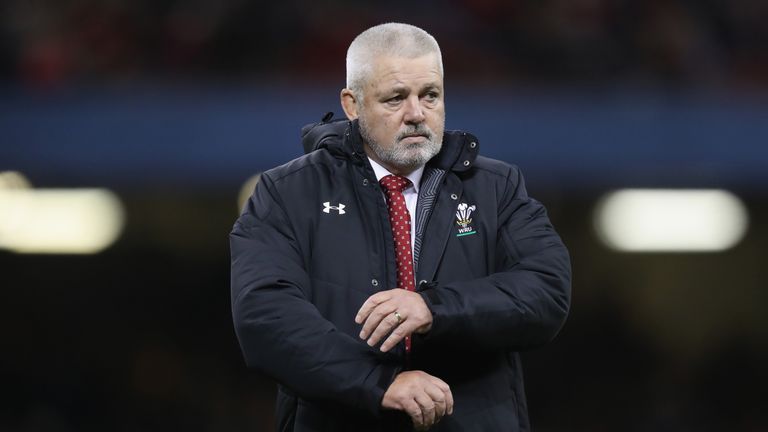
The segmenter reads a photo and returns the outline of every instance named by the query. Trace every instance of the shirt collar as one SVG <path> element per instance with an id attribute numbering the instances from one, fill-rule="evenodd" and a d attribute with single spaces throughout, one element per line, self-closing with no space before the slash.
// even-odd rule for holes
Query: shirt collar
<path id="1" fill-rule="evenodd" d="M 415 191 L 415 192 L 419 193 L 420 182 L 424 169 L 424 164 L 406 176 L 411 182 Z M 391 174 L 387 169 L 369 157 L 367 157 L 376 175 L 378 182 L 384 177 Z"/>

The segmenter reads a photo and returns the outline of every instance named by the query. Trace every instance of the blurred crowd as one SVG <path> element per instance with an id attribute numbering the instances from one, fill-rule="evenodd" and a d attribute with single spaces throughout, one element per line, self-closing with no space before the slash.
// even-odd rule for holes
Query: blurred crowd
<path id="1" fill-rule="evenodd" d="M 0 79 L 35 87 L 101 81 L 174 79 L 253 80 L 266 79 L 337 80 L 343 77 L 343 57 L 350 40 L 365 27 L 385 21 L 404 21 L 423 27 L 434 34 L 443 47 L 447 68 L 453 79 L 515 84 L 546 83 L 605 83 L 716 88 L 751 88 L 768 86 L 768 3 L 764 0 L 476 0 L 367 2 L 350 0 L 257 2 L 244 0 L 190 1 L 168 0 L 6 0 L 0 4 Z"/>

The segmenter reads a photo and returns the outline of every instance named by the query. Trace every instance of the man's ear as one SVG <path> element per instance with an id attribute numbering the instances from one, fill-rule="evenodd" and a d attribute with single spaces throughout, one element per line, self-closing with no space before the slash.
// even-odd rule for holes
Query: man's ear
<path id="1" fill-rule="evenodd" d="M 348 119 L 351 120 L 357 119 L 358 117 L 359 102 L 352 91 L 349 89 L 345 88 L 341 90 L 340 97 L 341 105 Z"/>

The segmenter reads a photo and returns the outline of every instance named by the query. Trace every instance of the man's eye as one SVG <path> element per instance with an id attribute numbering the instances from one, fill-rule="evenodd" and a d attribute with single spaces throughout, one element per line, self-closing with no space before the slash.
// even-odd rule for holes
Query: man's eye
<path id="1" fill-rule="evenodd" d="M 395 96 L 386 100 L 385 102 L 389 104 L 395 104 L 399 103 L 402 99 L 402 97 L 400 96 Z"/>
<path id="2" fill-rule="evenodd" d="M 434 101 L 438 99 L 439 95 L 437 92 L 429 92 L 425 95 L 425 99 L 426 99 L 429 101 Z"/>

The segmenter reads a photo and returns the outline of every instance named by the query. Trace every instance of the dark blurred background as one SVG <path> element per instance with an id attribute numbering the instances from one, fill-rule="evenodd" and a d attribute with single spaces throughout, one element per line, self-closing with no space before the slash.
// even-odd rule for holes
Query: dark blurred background
<path id="1" fill-rule="evenodd" d="M 536 431 L 768 431 L 768 297 L 765 252 L 768 245 L 768 7 L 766 0 L 552 0 L 522 1 L 474 0 L 391 2 L 289 0 L 267 3 L 238 0 L 159 1 L 7 0 L 0 3 L 0 171 L 18 171 L 36 188 L 109 188 L 121 200 L 126 223 L 115 243 L 95 254 L 20 253 L 7 245 L 0 258 L 0 431 L 271 431 L 274 383 L 244 366 L 233 331 L 229 308 L 228 233 L 238 213 L 237 194 L 250 176 L 300 155 L 299 128 L 338 108 L 338 92 L 344 85 L 344 54 L 354 36 L 371 25 L 396 20 L 424 27 L 441 43 L 446 70 L 447 127 L 471 131 L 480 138 L 481 153 L 521 165 L 531 194 L 547 205 L 552 219 L 571 251 L 574 268 L 572 316 L 559 337 L 549 346 L 524 354 L 531 421 Z M 624 188 L 725 188 L 743 201 L 750 219 L 745 236 L 730 249 L 711 252 L 620 253 L 602 243 L 594 227 L 595 206 L 606 192 Z M 0 199 L 0 223 L 12 212 Z"/>

